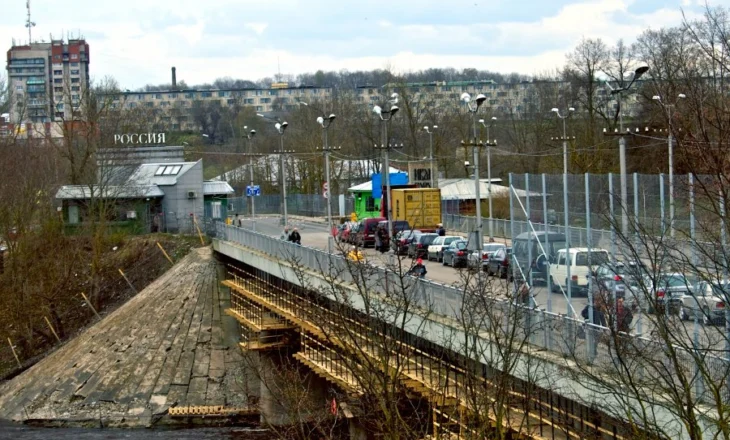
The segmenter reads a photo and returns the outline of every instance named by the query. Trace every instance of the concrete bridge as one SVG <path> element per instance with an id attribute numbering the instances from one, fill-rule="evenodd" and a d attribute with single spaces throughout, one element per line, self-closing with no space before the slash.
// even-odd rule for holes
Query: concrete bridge
<path id="1" fill-rule="evenodd" d="M 362 371 L 375 366 L 398 381 L 408 397 L 427 403 L 433 433 L 460 436 L 476 435 L 485 419 L 508 428 L 516 438 L 634 438 L 638 432 L 623 418 L 641 405 L 618 392 L 605 393 L 605 384 L 595 382 L 592 374 L 583 374 L 586 354 L 592 352 L 578 335 L 580 324 L 562 316 L 552 315 L 511 299 L 488 298 L 476 279 L 466 279 L 462 288 L 405 277 L 398 264 L 385 267 L 352 260 L 316 249 L 298 246 L 246 229 L 221 225 L 214 243 L 215 251 L 229 258 L 229 278 L 223 283 L 231 289 L 232 313 L 243 326 L 243 349 L 262 352 L 286 348 L 293 357 L 354 400 L 366 393 Z M 674 438 L 685 438 L 682 424 L 658 402 L 640 402 L 650 407 L 657 423 Z M 609 351 L 598 349 L 590 363 L 593 373 L 613 363 Z M 355 412 L 349 411 L 354 434 L 365 428 Z M 507 387 L 509 398 L 500 398 L 500 386 Z M 480 399 L 488 400 L 490 405 L 479 406 Z M 475 388 L 485 391 L 475 398 Z"/>

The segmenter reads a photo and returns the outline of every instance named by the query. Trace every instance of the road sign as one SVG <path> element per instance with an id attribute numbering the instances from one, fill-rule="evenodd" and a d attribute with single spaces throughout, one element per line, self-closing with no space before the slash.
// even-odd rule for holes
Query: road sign
<path id="1" fill-rule="evenodd" d="M 258 185 L 249 186 L 251 185 L 247 186 L 246 187 L 246 196 L 250 197 L 253 196 L 259 196 L 261 195 L 260 186 Z"/>
<path id="2" fill-rule="evenodd" d="M 328 197 L 329 199 L 329 192 L 328 183 L 326 182 L 322 184 L 323 192 L 323 197 L 327 199 Z"/>

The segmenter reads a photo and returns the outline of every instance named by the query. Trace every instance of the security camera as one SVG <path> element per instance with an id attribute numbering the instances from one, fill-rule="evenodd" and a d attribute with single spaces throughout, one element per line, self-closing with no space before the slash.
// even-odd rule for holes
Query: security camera
<path id="1" fill-rule="evenodd" d="M 469 167 L 470 166 L 470 162 L 469 161 L 465 161 L 464 164 L 465 167 Z"/>

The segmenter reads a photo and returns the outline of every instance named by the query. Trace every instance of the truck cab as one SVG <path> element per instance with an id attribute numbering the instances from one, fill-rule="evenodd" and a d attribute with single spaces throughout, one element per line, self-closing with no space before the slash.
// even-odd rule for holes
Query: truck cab
<path id="1" fill-rule="evenodd" d="M 558 249 L 556 261 L 550 265 L 550 275 L 552 282 L 553 290 L 567 289 L 567 283 L 571 282 L 571 290 L 573 295 L 583 294 L 587 296 L 588 292 L 588 284 L 589 279 L 598 266 L 610 262 L 609 253 L 605 250 L 597 248 L 576 248 Z M 570 271 L 571 279 L 568 281 L 568 265 L 570 265 Z"/>

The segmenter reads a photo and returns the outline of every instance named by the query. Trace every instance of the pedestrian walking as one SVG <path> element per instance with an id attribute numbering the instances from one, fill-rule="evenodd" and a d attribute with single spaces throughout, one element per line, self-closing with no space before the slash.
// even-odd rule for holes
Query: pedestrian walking
<path id="1" fill-rule="evenodd" d="M 378 228 L 375 234 L 375 247 L 376 251 L 380 251 L 383 243 L 381 231 L 381 228 Z"/>
<path id="2" fill-rule="evenodd" d="M 446 235 L 446 231 L 442 223 L 440 223 L 436 226 L 438 226 L 437 230 L 438 236 L 444 236 Z"/>
<path id="3" fill-rule="evenodd" d="M 283 231 L 280 237 L 281 240 L 285 240 L 289 241 L 290 239 L 289 227 L 287 226 L 285 226 Z"/>

